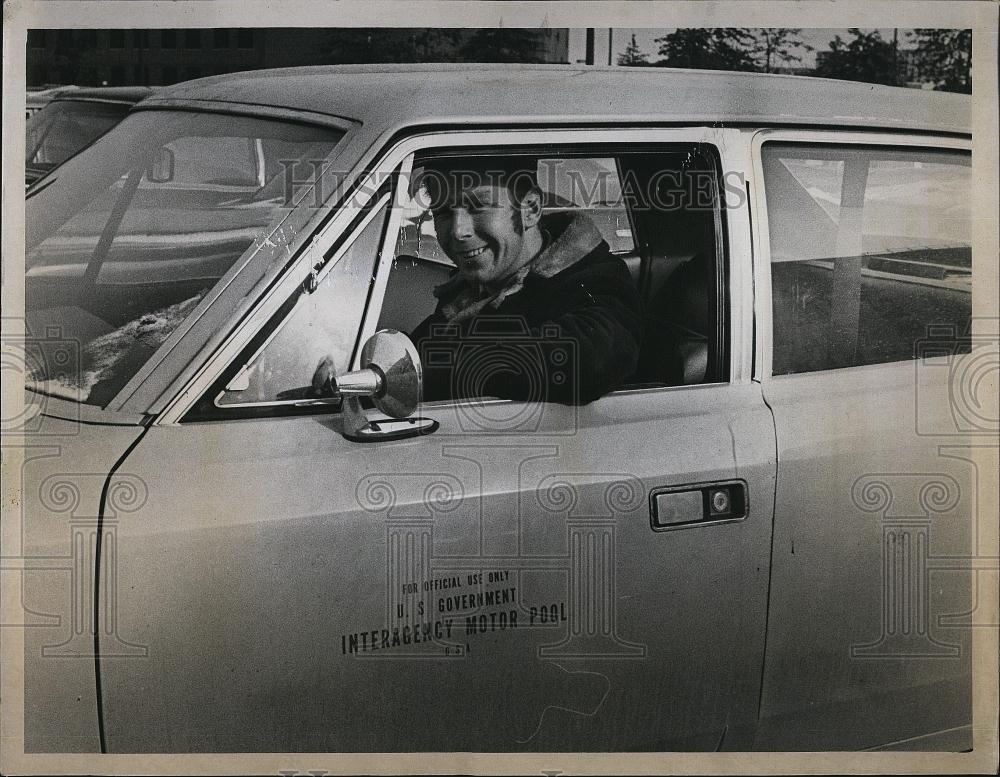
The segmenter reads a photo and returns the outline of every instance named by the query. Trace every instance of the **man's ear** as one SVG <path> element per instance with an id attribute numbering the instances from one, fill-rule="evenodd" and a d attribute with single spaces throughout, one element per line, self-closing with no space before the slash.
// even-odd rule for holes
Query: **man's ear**
<path id="1" fill-rule="evenodd" d="M 522 227 L 526 230 L 537 226 L 540 220 L 542 211 L 541 195 L 539 191 L 535 190 L 531 190 L 521 199 L 520 208 Z"/>

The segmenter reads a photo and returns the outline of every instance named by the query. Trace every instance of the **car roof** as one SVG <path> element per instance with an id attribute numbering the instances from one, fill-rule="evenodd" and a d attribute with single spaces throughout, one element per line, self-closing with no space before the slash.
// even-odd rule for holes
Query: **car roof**
<path id="1" fill-rule="evenodd" d="M 122 87 L 80 87 L 61 92 L 52 101 L 64 101 L 68 100 L 77 101 L 96 101 L 107 102 L 136 103 L 155 93 L 157 88 L 143 86 L 126 86 Z"/>
<path id="2" fill-rule="evenodd" d="M 967 95 L 801 76 L 649 67 L 642 68 L 544 65 L 458 65 L 361 65 L 305 67 L 233 73 L 195 80 L 162 89 L 152 100 L 202 100 L 264 105 L 338 116 L 388 128 L 431 123 L 530 122 L 590 123 L 616 121 L 774 125 L 835 126 L 971 134 L 971 98 Z"/>

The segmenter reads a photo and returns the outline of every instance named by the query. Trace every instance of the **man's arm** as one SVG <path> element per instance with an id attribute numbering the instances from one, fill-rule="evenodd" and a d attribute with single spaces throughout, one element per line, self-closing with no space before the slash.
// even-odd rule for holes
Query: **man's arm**
<path id="1" fill-rule="evenodd" d="M 558 306 L 562 311 L 550 320 L 529 329 L 530 347 L 523 347 L 517 357 L 528 369 L 497 373 L 486 381 L 490 394 L 504 398 L 517 399 L 533 398 L 566 404 L 588 404 L 622 385 L 637 370 L 642 328 L 638 294 L 626 269 L 622 267 L 623 276 L 583 279 L 571 289 Z M 535 385 L 540 375 L 543 385 Z"/>
<path id="2" fill-rule="evenodd" d="M 642 329 L 638 293 L 625 265 L 617 261 L 603 263 L 596 270 L 575 273 L 561 280 L 539 280 L 535 290 L 522 292 L 531 300 L 504 308 L 521 312 L 483 316 L 449 328 L 439 311 L 425 320 L 410 334 L 422 357 L 425 400 L 490 396 L 508 399 L 586 404 L 621 386 L 636 370 Z"/>

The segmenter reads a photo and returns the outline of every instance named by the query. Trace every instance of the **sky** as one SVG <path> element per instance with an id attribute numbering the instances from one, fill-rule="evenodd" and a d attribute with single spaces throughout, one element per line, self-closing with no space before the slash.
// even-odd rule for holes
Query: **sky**
<path id="1" fill-rule="evenodd" d="M 617 63 L 617 56 L 624 51 L 633 33 L 641 50 L 648 55 L 651 62 L 658 59 L 658 46 L 654 40 L 673 32 L 675 28 L 647 29 L 616 28 L 612 31 L 613 47 L 613 63 Z M 801 37 L 803 41 L 820 51 L 828 49 L 830 41 L 838 34 L 845 39 L 851 39 L 847 29 L 821 28 L 802 29 Z M 583 30 L 571 30 L 569 41 L 569 62 L 573 63 L 585 57 L 585 34 Z M 595 33 L 595 59 L 598 64 L 608 64 L 608 28 L 596 28 Z M 812 67 L 815 63 L 815 52 L 799 51 L 802 58 L 801 67 Z M 878 28 L 884 39 L 891 40 L 893 32 L 892 28 Z M 905 35 L 901 29 L 899 39 L 901 48 L 910 48 Z"/>

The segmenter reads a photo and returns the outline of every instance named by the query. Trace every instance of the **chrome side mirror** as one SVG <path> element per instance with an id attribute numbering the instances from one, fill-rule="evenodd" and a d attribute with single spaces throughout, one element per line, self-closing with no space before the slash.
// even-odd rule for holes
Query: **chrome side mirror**
<path id="1" fill-rule="evenodd" d="M 343 399 L 342 413 L 343 435 L 350 440 L 360 442 L 394 440 L 431 433 L 438 428 L 438 421 L 426 418 L 410 418 L 420 401 L 422 382 L 422 368 L 417 350 L 407 336 L 395 330 L 380 330 L 371 336 L 362 348 L 360 360 L 361 369 L 336 377 L 337 392 Z M 391 418 L 370 420 L 360 401 L 360 397 L 370 397 L 377 409 Z"/>

